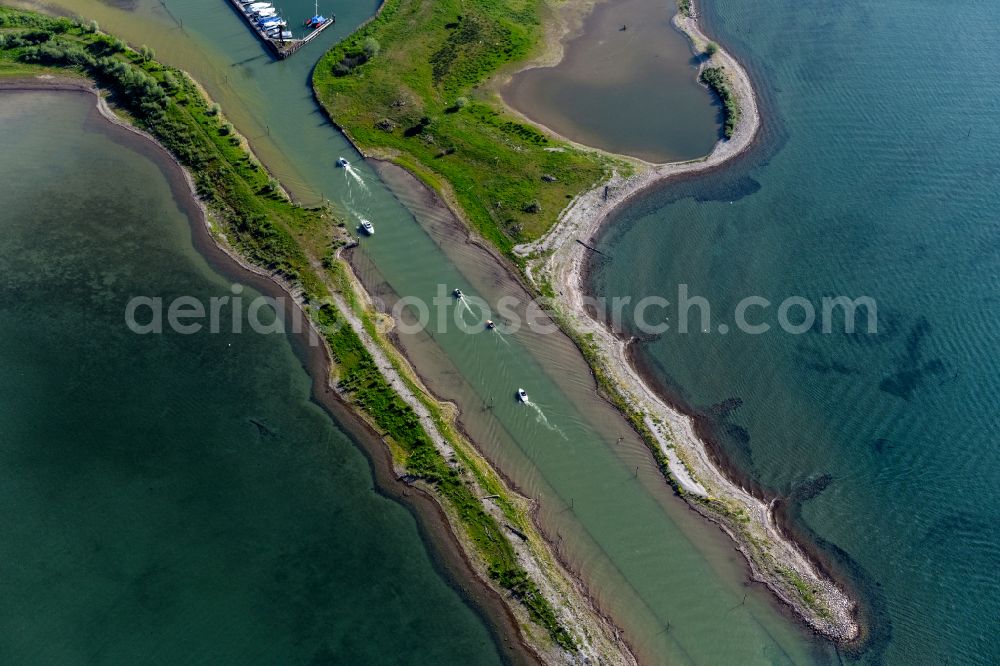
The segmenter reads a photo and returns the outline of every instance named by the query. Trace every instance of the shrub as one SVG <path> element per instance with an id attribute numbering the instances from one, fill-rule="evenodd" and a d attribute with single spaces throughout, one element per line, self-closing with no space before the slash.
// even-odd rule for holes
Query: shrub
<path id="1" fill-rule="evenodd" d="M 717 43 L 710 41 L 706 46 L 705 50 L 705 54 L 710 57 L 715 55 L 719 51 L 719 47 Z"/>
<path id="2" fill-rule="evenodd" d="M 726 75 L 722 67 L 708 67 L 701 72 L 700 79 L 717 94 L 724 106 L 724 137 L 731 138 L 740 116 L 740 109 L 736 99 L 730 88 Z"/>
<path id="3" fill-rule="evenodd" d="M 50 32 L 42 30 L 37 30 L 24 33 L 21 37 L 22 41 L 31 44 L 41 44 L 47 42 L 52 39 L 52 34 Z"/>
<path id="4" fill-rule="evenodd" d="M 166 71 L 163 76 L 162 84 L 165 89 L 170 92 L 175 92 L 179 87 L 179 83 L 177 79 L 171 72 Z"/>
<path id="5" fill-rule="evenodd" d="M 381 47 L 379 42 L 374 37 L 368 37 L 364 42 L 363 47 L 363 51 L 368 58 L 373 58 L 379 54 Z"/>

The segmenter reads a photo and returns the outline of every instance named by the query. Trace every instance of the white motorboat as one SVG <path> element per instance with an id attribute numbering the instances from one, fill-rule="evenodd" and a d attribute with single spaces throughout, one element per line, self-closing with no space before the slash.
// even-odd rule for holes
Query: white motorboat
<path id="1" fill-rule="evenodd" d="M 464 296 L 461 290 L 457 288 L 453 290 L 453 296 L 460 299 Z"/>
<path id="2" fill-rule="evenodd" d="M 522 388 L 518 388 L 517 393 L 517 397 L 520 402 L 524 403 L 528 403 L 528 395 L 526 391 Z"/>
<path id="3" fill-rule="evenodd" d="M 337 166 L 342 168 L 346 168 L 350 165 L 349 161 L 342 157 L 341 157 L 336 162 Z"/>
<path id="4" fill-rule="evenodd" d="M 486 328 L 490 330 L 492 330 L 496 328 L 496 324 L 491 320 L 487 320 L 486 324 Z"/>
<path id="5" fill-rule="evenodd" d="M 366 220 L 362 220 L 361 226 L 365 233 L 370 236 L 374 234 L 374 226 L 370 221 Z"/>

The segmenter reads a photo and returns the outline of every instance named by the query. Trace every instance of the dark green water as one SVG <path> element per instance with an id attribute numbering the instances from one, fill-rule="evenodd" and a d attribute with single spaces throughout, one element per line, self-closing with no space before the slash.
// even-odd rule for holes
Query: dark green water
<path id="1" fill-rule="evenodd" d="M 941 3 L 712 0 L 702 4 L 710 30 L 748 63 L 763 94 L 766 125 L 760 148 L 724 171 L 668 187 L 618 215 L 601 245 L 614 259 L 598 269 L 593 288 L 606 295 L 675 295 L 679 282 L 709 299 L 719 323 L 741 297 L 758 293 L 776 304 L 788 296 L 869 295 L 878 301 L 880 332 L 873 336 L 771 333 L 764 335 L 668 335 L 643 348 L 643 357 L 677 400 L 706 416 L 706 425 L 739 469 L 773 492 L 816 495 L 802 504 L 797 527 L 814 535 L 834 568 L 846 574 L 866 600 L 874 634 L 863 659 L 874 664 L 997 663 L 998 567 L 1000 563 L 999 498 L 1000 326 L 1000 179 L 994 147 L 1000 138 L 1000 4 L 988 2 Z"/>
<path id="2" fill-rule="evenodd" d="M 0 547 L 0 661 L 7 663 L 499 663 L 496 648 L 482 621 L 434 569 L 410 512 L 373 492 L 372 472 L 359 450 L 309 398 L 310 381 L 285 336 L 230 333 L 138 336 L 124 326 L 123 305 L 134 295 L 211 297 L 230 294 L 230 283 L 195 251 L 187 218 L 151 151 L 122 130 L 107 127 L 96 115 L 92 96 L 66 93 L 0 93 L 0 378 L 0 507 L 5 525 Z"/>

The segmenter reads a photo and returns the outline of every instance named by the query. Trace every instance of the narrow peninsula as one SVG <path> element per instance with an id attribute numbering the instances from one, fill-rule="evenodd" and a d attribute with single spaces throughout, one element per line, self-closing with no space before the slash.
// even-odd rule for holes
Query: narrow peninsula
<path id="1" fill-rule="evenodd" d="M 652 164 L 626 156 L 609 154 L 565 139 L 506 106 L 496 91 L 515 70 L 558 63 L 565 40 L 575 33 L 595 2 L 498 1 L 484 2 L 386 0 L 377 16 L 328 53 L 314 71 L 315 94 L 332 119 L 364 155 L 401 165 L 434 190 L 471 231 L 493 245 L 541 296 L 549 297 L 553 316 L 584 354 L 604 395 L 626 416 L 659 464 L 667 481 L 697 510 L 733 537 L 754 574 L 818 632 L 845 643 L 859 637 L 855 602 L 777 527 L 771 505 L 740 488 L 713 462 L 688 417 L 674 409 L 647 384 L 628 358 L 627 342 L 585 311 L 581 279 L 585 248 L 609 215 L 639 192 L 665 179 L 717 168 L 752 145 L 761 121 L 751 81 L 740 63 L 700 31 L 693 1 L 680 0 L 673 21 L 700 57 L 699 79 L 718 96 L 724 112 L 723 137 L 707 157 L 680 163 Z"/>

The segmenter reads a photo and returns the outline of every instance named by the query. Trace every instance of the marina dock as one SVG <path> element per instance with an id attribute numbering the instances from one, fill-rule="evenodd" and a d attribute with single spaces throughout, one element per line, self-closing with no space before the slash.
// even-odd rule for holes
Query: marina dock
<path id="1" fill-rule="evenodd" d="M 242 0 L 228 0 L 234 10 L 241 15 L 250 28 L 269 48 L 278 59 L 285 59 L 314 39 L 324 30 L 335 23 L 336 19 L 335 14 L 327 18 L 318 16 L 318 10 L 312 19 L 321 18 L 304 38 L 282 36 L 287 29 L 283 24 L 276 35 L 261 25 L 250 8 L 250 4 Z"/>

